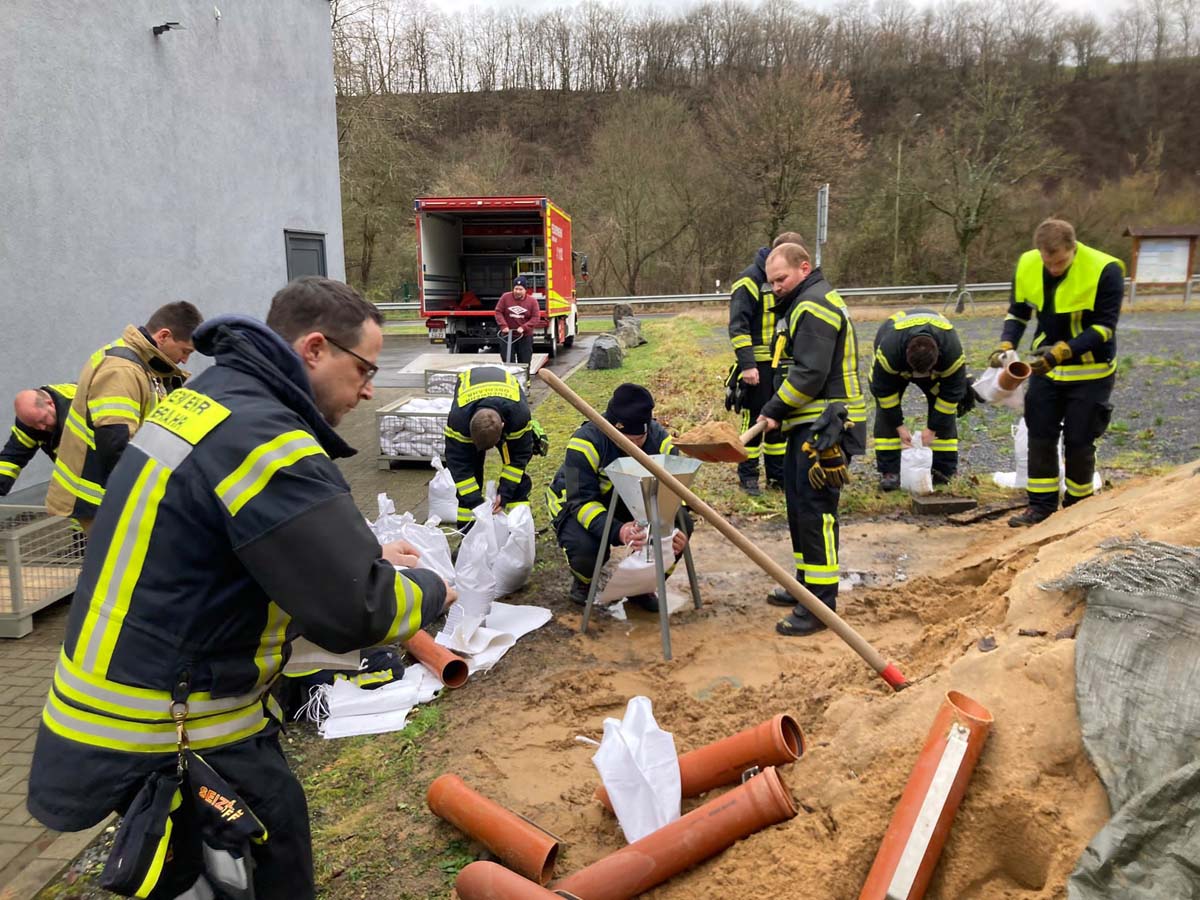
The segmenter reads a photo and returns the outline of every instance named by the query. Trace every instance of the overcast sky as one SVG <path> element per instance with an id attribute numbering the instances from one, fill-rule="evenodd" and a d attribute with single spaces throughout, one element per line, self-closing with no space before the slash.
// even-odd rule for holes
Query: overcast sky
<path id="1" fill-rule="evenodd" d="M 495 9 L 519 6 L 532 12 L 558 8 L 574 8 L 577 4 L 572 0 L 465 0 L 425 0 L 433 7 L 445 12 L 455 12 L 466 8 Z M 1076 12 L 1081 11 L 1090 11 L 1103 20 L 1125 0 L 1051 0 L 1058 9 Z M 638 10 L 651 7 L 666 11 L 683 11 L 699 4 L 700 0 L 638 0 L 624 4 L 629 10 Z M 801 5 L 812 9 L 827 9 L 836 5 L 837 0 L 801 0 Z M 919 8 L 929 4 L 920 0 L 913 0 L 913 5 Z"/>

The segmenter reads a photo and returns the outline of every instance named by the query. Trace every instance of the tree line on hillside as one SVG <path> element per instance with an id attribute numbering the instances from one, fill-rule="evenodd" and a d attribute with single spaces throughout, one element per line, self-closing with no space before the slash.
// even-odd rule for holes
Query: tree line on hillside
<path id="1" fill-rule="evenodd" d="M 1125 225 L 1194 220 L 1200 189 L 1192 140 L 1200 125 L 1200 72 L 1193 21 L 1199 0 L 1134 0 L 1102 24 L 1092 17 L 1060 13 L 1048 0 L 948 3 L 919 12 L 904 0 L 850 1 L 822 14 L 783 0 L 753 6 L 724 0 L 672 16 L 597 3 L 534 14 L 519 9 L 439 15 L 420 5 L 370 0 L 333 0 L 332 7 L 348 274 L 377 299 L 416 277 L 411 199 L 422 194 L 548 194 L 574 216 L 577 248 L 590 256 L 593 279 L 581 292 L 599 295 L 687 292 L 726 287 L 759 247 L 784 228 L 812 234 L 817 186 L 833 185 L 825 270 L 841 285 L 1005 279 L 1038 220 L 1052 213 L 1073 219 L 1084 240 L 1125 255 Z"/>

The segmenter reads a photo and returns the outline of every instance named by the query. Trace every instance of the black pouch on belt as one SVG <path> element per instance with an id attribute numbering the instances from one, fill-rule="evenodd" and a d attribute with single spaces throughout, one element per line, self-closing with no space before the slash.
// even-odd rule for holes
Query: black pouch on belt
<path id="1" fill-rule="evenodd" d="M 180 855 L 176 846 L 181 835 L 186 835 L 193 830 L 182 826 L 180 819 L 188 813 L 182 807 L 184 802 L 182 782 L 178 776 L 155 773 L 150 775 L 127 809 L 114 839 L 114 843 L 100 877 L 100 885 L 106 890 L 127 897 L 146 897 L 157 885 L 170 849 L 172 858 Z M 194 855 L 198 856 L 200 848 L 194 847 Z"/>
<path id="2" fill-rule="evenodd" d="M 227 782 L 196 752 L 187 751 L 186 783 L 194 806 L 206 878 L 217 890 L 218 895 L 233 900 L 253 900 L 253 859 L 249 850 L 252 843 L 264 843 L 268 837 L 266 828 Z"/>
<path id="3" fill-rule="evenodd" d="M 1110 423 L 1114 407 L 1111 403 L 1099 403 L 1095 405 L 1091 419 L 1091 440 L 1096 440 L 1105 433 Z"/>

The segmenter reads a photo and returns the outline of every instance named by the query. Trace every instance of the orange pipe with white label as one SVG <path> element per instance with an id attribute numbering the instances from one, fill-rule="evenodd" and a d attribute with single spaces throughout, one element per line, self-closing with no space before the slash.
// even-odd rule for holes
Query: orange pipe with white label
<path id="1" fill-rule="evenodd" d="M 858 900 L 920 900 L 928 887 L 994 718 L 985 707 L 960 692 L 951 690 L 940 708 L 894 813 Z"/>

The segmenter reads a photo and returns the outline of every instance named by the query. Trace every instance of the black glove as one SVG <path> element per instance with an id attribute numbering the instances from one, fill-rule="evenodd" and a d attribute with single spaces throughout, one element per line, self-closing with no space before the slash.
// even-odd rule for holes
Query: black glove
<path id="1" fill-rule="evenodd" d="M 725 395 L 724 400 L 725 409 L 728 411 L 734 411 L 738 401 L 738 386 L 741 380 L 739 376 L 738 364 L 735 362 L 730 368 L 724 380 Z"/>
<path id="2" fill-rule="evenodd" d="M 966 379 L 967 383 L 967 390 L 965 396 L 959 401 L 956 414 L 958 418 L 962 418 L 974 409 L 978 401 L 978 398 L 973 387 L 975 380 L 973 376 L 967 375 Z"/>
<path id="3" fill-rule="evenodd" d="M 840 447 L 841 437 L 847 426 L 848 410 L 844 404 L 835 402 L 828 405 L 817 420 L 813 424 L 809 440 L 817 451 L 824 451 L 834 447 Z"/>

